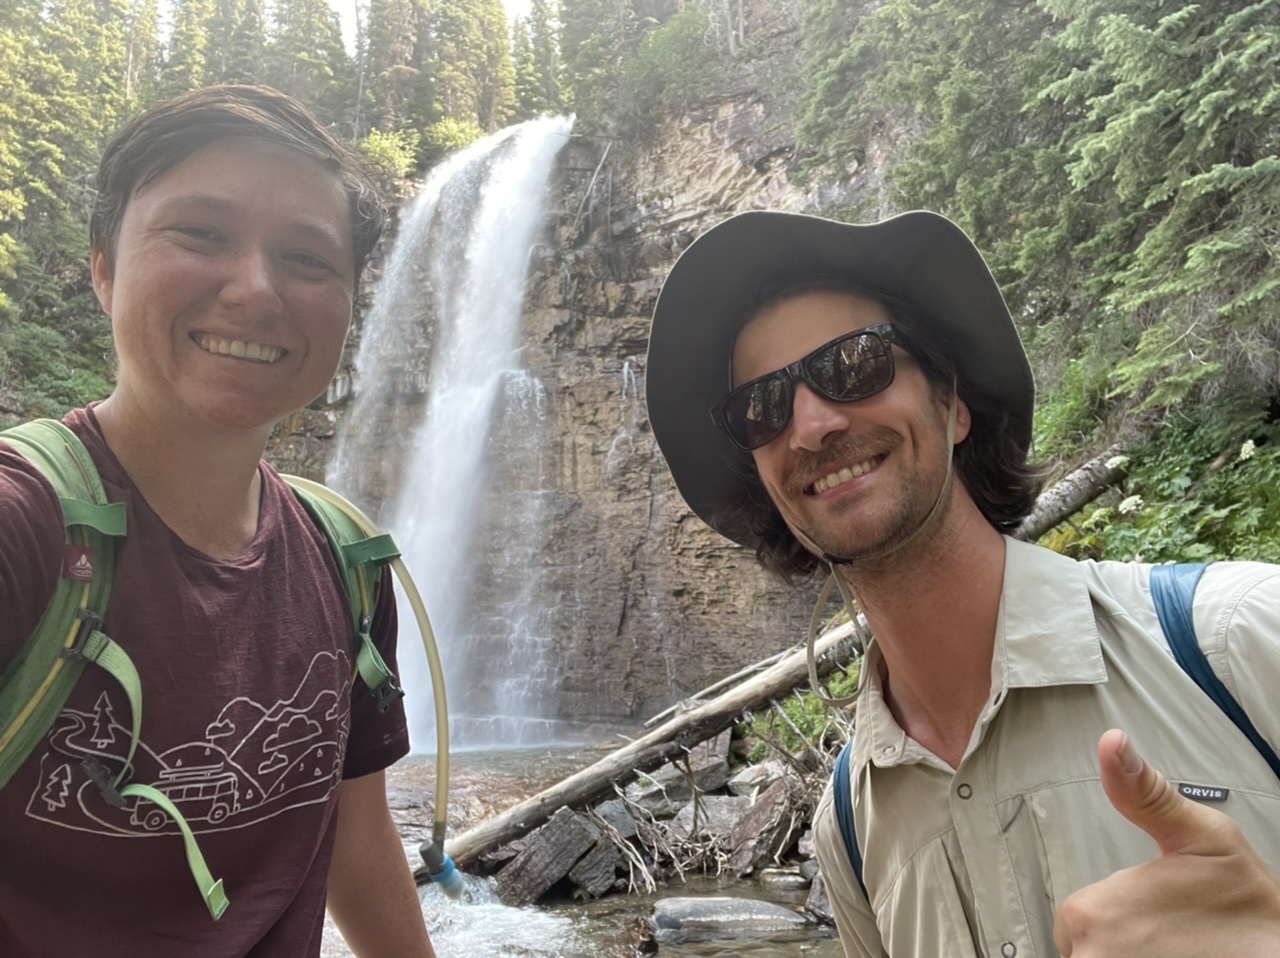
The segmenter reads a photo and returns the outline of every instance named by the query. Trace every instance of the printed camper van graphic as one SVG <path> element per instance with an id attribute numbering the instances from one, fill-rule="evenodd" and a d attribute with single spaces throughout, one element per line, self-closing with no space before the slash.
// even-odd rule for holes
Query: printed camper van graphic
<path id="1" fill-rule="evenodd" d="M 347 654 L 318 653 L 290 698 L 267 704 L 240 696 L 227 703 L 203 729 L 204 737 L 157 751 L 151 745 L 156 736 L 144 721 L 129 781 L 145 783 L 161 792 L 177 807 L 195 833 L 241 828 L 296 807 L 326 801 L 340 781 L 350 716 L 345 683 L 353 671 Z M 79 767 L 86 757 L 102 757 L 111 768 L 119 768 L 130 742 L 131 713 L 121 691 L 112 688 L 99 693 L 88 710 L 83 701 L 62 711 L 46 739 L 40 762 L 41 775 L 27 802 L 26 815 L 60 826 L 108 834 L 157 835 L 176 833 L 179 828 L 166 812 L 146 799 L 128 798 L 123 809 L 111 806 Z"/>

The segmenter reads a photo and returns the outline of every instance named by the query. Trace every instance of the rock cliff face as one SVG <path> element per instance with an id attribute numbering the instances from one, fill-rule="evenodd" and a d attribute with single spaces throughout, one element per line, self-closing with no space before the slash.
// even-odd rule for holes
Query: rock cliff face
<path id="1" fill-rule="evenodd" d="M 486 524 L 474 554 L 457 557 L 479 569 L 465 643 L 473 652 L 470 678 L 450 689 L 451 707 L 482 712 L 503 672 L 531 667 L 509 661 L 510 601 L 524 586 L 528 564 L 537 568 L 537 585 L 519 601 L 533 613 L 533 627 L 553 644 L 537 675 L 545 715 L 564 719 L 626 721 L 646 717 L 745 665 L 803 639 L 817 586 L 792 590 L 759 571 L 751 554 L 713 533 L 691 514 L 677 492 L 648 427 L 643 390 L 649 318 L 663 278 L 678 254 L 705 228 L 732 212 L 758 207 L 810 211 L 874 197 L 879 177 L 860 171 L 845 183 L 802 191 L 791 180 L 797 29 L 783 15 L 760 18 L 763 51 L 694 111 L 665 123 L 649 143 L 624 147 L 577 136 L 561 153 L 544 240 L 533 253 L 523 321 L 524 364 L 542 388 L 536 462 L 507 448 L 519 438 L 503 431 L 500 409 L 484 476 Z M 342 375 L 329 399 L 281 426 L 273 455 L 282 468 L 319 475 L 345 401 Z M 535 542 L 515 542 L 504 520 L 514 501 L 537 497 L 545 520 Z M 363 505 L 374 509 L 399 481 L 389 466 L 365 484 Z M 409 390 L 403 420 L 420 415 L 421 398 Z M 393 459 L 403 443 L 388 437 L 386 456 Z"/>

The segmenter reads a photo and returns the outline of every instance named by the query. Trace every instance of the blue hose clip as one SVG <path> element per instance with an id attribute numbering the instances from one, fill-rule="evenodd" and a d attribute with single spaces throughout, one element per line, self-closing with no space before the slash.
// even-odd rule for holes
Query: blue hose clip
<path id="1" fill-rule="evenodd" d="M 428 876 L 434 883 L 438 884 L 449 898 L 456 900 L 462 895 L 464 888 L 463 874 L 456 868 L 454 862 L 434 840 L 421 844 L 419 851 L 427 870 Z"/>

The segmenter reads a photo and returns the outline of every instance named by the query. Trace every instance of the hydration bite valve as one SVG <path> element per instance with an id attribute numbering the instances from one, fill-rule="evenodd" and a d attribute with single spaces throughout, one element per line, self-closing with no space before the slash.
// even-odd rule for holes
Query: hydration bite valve
<path id="1" fill-rule="evenodd" d="M 455 866 L 453 861 L 436 841 L 429 841 L 421 844 L 419 850 L 431 880 L 439 885 L 448 897 L 456 900 L 461 896 L 464 886 L 462 874 Z"/>

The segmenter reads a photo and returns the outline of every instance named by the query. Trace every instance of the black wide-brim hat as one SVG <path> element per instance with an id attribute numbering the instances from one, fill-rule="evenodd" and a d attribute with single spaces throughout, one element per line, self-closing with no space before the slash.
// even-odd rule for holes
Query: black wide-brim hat
<path id="1" fill-rule="evenodd" d="M 759 486 L 750 454 L 739 450 L 712 421 L 709 409 L 731 389 L 731 358 L 736 339 L 762 289 L 813 276 L 841 276 L 907 304 L 918 322 L 928 327 L 957 371 L 961 394 L 985 394 L 1009 414 L 1007 428 L 1024 451 L 1030 448 L 1035 390 L 1029 363 L 999 288 L 976 246 L 958 226 L 938 213 L 911 211 L 874 224 L 854 225 L 803 214 L 759 211 L 734 215 L 703 234 L 681 254 L 662 287 L 653 316 L 646 372 L 646 395 L 650 423 L 679 490 L 689 507 L 715 530 L 741 545 L 756 545 L 750 528 L 725 514 L 725 507 L 741 502 Z"/>

